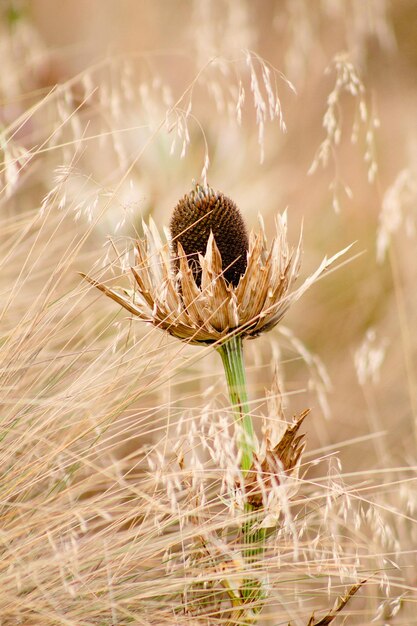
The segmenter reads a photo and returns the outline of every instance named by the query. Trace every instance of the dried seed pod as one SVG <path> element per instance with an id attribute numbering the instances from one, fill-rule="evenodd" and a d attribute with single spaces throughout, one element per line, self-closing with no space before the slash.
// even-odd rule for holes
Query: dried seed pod
<path id="1" fill-rule="evenodd" d="M 237 330 L 242 337 L 252 338 L 272 329 L 282 318 L 292 303 L 298 300 L 329 266 L 348 250 L 350 246 L 323 261 L 298 289 L 292 290 L 299 271 L 301 259 L 301 240 L 294 250 L 288 244 L 286 214 L 278 215 L 276 221 L 276 237 L 269 248 L 262 224 L 259 232 L 251 231 L 248 246 L 246 232 L 242 219 L 231 201 L 207 188 L 196 186 L 196 190 L 179 203 L 178 215 L 193 213 L 199 205 L 214 208 L 202 212 L 203 222 L 207 213 L 220 215 L 217 225 L 207 228 L 208 237 L 207 246 L 201 241 L 191 253 L 197 255 L 193 271 L 189 259 L 177 234 L 184 235 L 189 226 L 180 224 L 180 216 L 171 226 L 174 242 L 163 242 L 156 226 L 150 219 L 149 227 L 144 225 L 145 237 L 137 242 L 137 264 L 131 268 L 135 282 L 134 289 L 115 290 L 94 279 L 82 274 L 89 282 L 135 316 L 180 339 L 193 344 L 221 343 L 229 340 L 231 330 Z M 175 241 L 180 252 L 177 264 L 181 266 L 181 277 L 179 281 L 172 270 L 172 247 Z M 225 238 L 217 228 L 223 214 L 234 230 Z M 221 272 L 237 257 L 240 265 L 222 276 Z M 201 284 L 196 285 L 193 272 L 202 275 Z M 197 217 L 190 225 L 196 228 Z M 215 233 L 220 244 L 216 244 Z M 229 217 L 233 212 L 235 219 Z"/>
<path id="2" fill-rule="evenodd" d="M 194 189 L 180 200 L 173 211 L 170 226 L 177 268 L 179 269 L 178 254 L 178 242 L 181 244 L 194 275 L 197 285 L 201 285 L 201 267 L 198 261 L 198 254 L 205 255 L 210 233 L 212 232 L 222 260 L 222 268 L 225 280 L 236 287 L 247 266 L 247 254 L 249 246 L 249 239 L 243 218 L 235 203 L 221 192 L 216 192 L 208 186 L 203 187 L 197 184 Z"/>

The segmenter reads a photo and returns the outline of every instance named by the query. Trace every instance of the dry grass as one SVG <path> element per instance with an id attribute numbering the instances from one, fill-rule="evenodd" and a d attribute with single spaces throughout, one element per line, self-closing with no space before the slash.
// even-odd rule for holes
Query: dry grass
<path id="1" fill-rule="evenodd" d="M 305 277 L 322 259 L 356 240 L 357 257 L 322 279 L 294 308 L 284 326 L 246 345 L 252 416 L 259 434 L 264 420 L 272 427 L 283 402 L 288 417 L 313 407 L 303 426 L 308 441 L 298 471 L 276 486 L 275 529 L 252 572 L 268 587 L 269 597 L 258 624 L 318 625 L 338 600 L 366 578 L 366 582 L 333 620 L 335 624 L 417 624 L 416 614 L 416 339 L 413 324 L 416 308 L 415 215 L 416 127 L 409 103 L 416 92 L 411 80 L 417 62 L 408 25 L 415 13 L 411 2 L 320 3 L 314 12 L 307 1 L 251 3 L 193 2 L 191 15 L 181 1 L 167 18 L 160 3 L 138 9 L 131 3 L 123 22 L 127 43 L 110 56 L 103 55 L 98 36 L 92 53 L 74 38 L 61 49 L 48 42 L 49 25 L 72 14 L 65 2 L 57 18 L 46 0 L 2 15 L 0 96 L 1 134 L 0 314 L 1 504 L 0 625 L 51 626 L 245 623 L 242 614 L 225 606 L 247 572 L 237 531 L 244 518 L 238 502 L 229 499 L 239 473 L 231 425 L 233 419 L 217 355 L 208 348 L 187 346 L 128 316 L 79 279 L 78 272 L 121 276 L 133 261 L 131 241 L 141 232 L 141 219 L 151 215 L 160 224 L 168 224 L 170 210 L 196 177 L 233 196 L 252 226 L 261 210 L 270 233 L 275 215 L 288 205 L 296 229 L 304 217 Z M 145 40 L 154 20 L 160 23 L 151 52 L 130 43 L 130 20 Z M 111 4 L 105 2 L 103 40 L 112 28 Z M 286 384 L 276 388 L 275 367 Z M 317 171 L 306 175 L 313 160 Z"/>

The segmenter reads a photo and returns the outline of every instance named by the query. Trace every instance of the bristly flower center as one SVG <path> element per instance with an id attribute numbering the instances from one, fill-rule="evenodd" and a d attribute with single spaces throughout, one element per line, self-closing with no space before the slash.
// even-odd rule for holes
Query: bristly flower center
<path id="1" fill-rule="evenodd" d="M 198 262 L 198 254 L 205 254 L 210 232 L 212 232 L 222 258 L 222 267 L 225 279 L 234 286 L 238 284 L 240 277 L 244 274 L 247 264 L 247 253 L 249 246 L 248 235 L 242 215 L 234 202 L 229 198 L 220 192 L 216 192 L 208 186 L 201 186 L 197 184 L 193 190 L 179 201 L 173 212 L 170 227 L 174 251 L 177 256 L 177 242 L 181 243 L 198 286 L 201 284 L 201 268 Z"/>

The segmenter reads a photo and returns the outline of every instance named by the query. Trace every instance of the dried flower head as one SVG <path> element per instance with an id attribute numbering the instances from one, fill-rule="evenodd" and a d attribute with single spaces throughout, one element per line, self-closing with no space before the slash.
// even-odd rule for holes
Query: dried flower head
<path id="1" fill-rule="evenodd" d="M 296 249 L 290 249 L 287 239 L 287 225 L 286 212 L 276 218 L 276 236 L 268 248 L 262 222 L 258 232 L 251 232 L 248 239 L 243 220 L 236 206 L 231 200 L 207 187 L 197 185 L 175 208 L 171 223 L 172 237 L 163 242 L 153 221 L 143 225 L 145 237 L 137 242 L 137 265 L 131 268 L 135 283 L 134 289 L 114 290 L 83 274 L 87 280 L 131 313 L 178 338 L 194 344 L 223 343 L 232 333 L 251 338 L 271 329 L 279 322 L 288 309 L 331 263 L 348 249 L 343 250 L 329 259 L 325 258 L 317 270 L 296 290 L 290 291 L 297 277 L 300 266 L 301 237 Z"/>
<path id="2" fill-rule="evenodd" d="M 222 260 L 223 278 L 236 287 L 247 266 L 247 254 L 249 247 L 249 242 L 246 227 L 242 216 L 236 205 L 231 199 L 207 186 L 203 187 L 197 184 L 194 189 L 180 200 L 173 212 L 170 227 L 174 250 L 177 255 L 177 266 L 179 270 L 179 257 L 178 242 L 186 254 L 188 263 L 192 269 L 197 286 L 201 286 L 202 269 L 198 257 L 206 252 L 208 241 L 212 232 Z"/>

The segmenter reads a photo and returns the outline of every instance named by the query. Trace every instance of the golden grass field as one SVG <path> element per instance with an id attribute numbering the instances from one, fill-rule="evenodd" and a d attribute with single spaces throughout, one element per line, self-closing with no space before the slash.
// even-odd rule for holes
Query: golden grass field
<path id="1" fill-rule="evenodd" d="M 417 6 L 413 0 L 53 0 L 2 0 L 0 7 L 0 203 L 0 469 L 0 626 L 47 626 L 204 625 L 317 626 L 321 624 L 417 626 L 417 336 L 415 328 L 417 316 Z M 222 191 L 237 203 L 249 229 L 257 229 L 260 214 L 268 241 L 274 238 L 277 215 L 287 213 L 289 242 L 295 249 L 302 229 L 302 260 L 297 287 L 327 259 L 351 245 L 292 306 L 274 329 L 244 343 L 250 412 L 260 445 L 279 424 L 312 409 L 300 426 L 306 445 L 296 465 L 267 487 L 268 504 L 259 514 L 268 536 L 256 559 L 248 559 L 241 533 L 246 521 L 233 415 L 220 358 L 211 345 L 190 345 L 130 314 L 82 279 L 80 272 L 115 288 L 132 286 L 130 266 L 135 265 L 134 241 L 145 236 L 150 218 L 163 234 L 175 205 L 197 181 Z M 247 580 L 257 580 L 265 596 L 248 603 L 241 592 Z"/>

